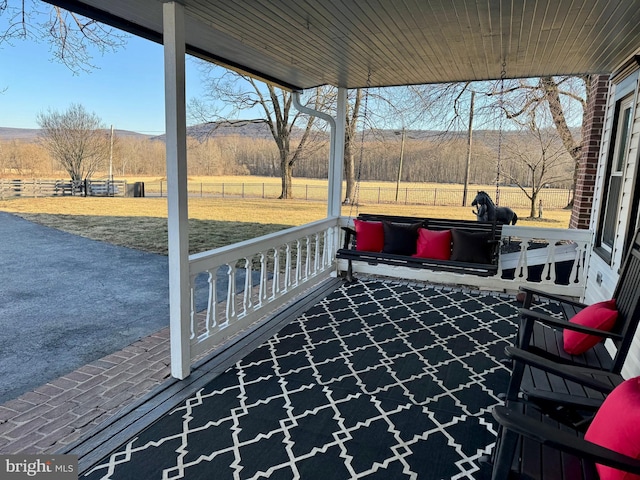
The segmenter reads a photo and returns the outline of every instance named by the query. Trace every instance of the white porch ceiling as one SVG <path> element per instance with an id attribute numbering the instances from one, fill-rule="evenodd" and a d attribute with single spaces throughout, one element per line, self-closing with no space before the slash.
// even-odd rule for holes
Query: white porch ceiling
<path id="1" fill-rule="evenodd" d="M 185 7 L 188 52 L 292 89 L 305 89 L 326 84 L 348 88 L 495 79 L 500 78 L 503 66 L 508 78 L 612 72 L 640 48 L 640 0 L 179 0 Z M 158 42 L 162 41 L 162 0 L 46 0 L 52 3 L 97 19 Z"/>

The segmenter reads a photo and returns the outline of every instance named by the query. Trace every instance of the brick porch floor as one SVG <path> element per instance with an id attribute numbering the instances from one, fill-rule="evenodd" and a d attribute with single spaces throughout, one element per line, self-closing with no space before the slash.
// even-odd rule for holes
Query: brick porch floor
<path id="1" fill-rule="evenodd" d="M 170 377 L 170 360 L 169 329 L 165 328 L 128 346 L 124 349 L 95 361 L 0 406 L 0 454 L 24 453 L 28 454 L 53 453 L 74 442 L 93 428 L 143 396 Z"/>

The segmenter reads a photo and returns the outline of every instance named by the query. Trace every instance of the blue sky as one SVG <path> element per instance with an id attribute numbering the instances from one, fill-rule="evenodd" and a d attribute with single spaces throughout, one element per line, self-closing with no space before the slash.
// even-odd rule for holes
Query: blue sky
<path id="1" fill-rule="evenodd" d="M 95 55 L 92 61 L 99 68 L 75 74 L 64 65 L 52 59 L 47 42 L 15 41 L 13 45 L 0 44 L 0 127 L 39 128 L 36 121 L 37 114 L 51 110 L 63 112 L 73 103 L 78 103 L 88 111 L 96 114 L 108 128 L 111 124 L 117 129 L 129 130 L 154 135 L 164 133 L 164 102 L 163 47 L 150 41 L 130 36 L 125 47 L 114 53 Z M 199 73 L 194 60 L 187 59 L 187 100 L 202 95 Z"/>

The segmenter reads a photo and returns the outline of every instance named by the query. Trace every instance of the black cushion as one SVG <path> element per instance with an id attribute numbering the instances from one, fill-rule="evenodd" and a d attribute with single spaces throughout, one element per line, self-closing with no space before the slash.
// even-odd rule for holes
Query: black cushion
<path id="1" fill-rule="evenodd" d="M 456 229 L 452 229 L 452 237 L 453 245 L 452 249 L 451 260 L 455 261 L 471 263 L 488 264 L 492 263 L 491 245 L 489 241 L 491 240 L 491 235 L 483 232 L 472 232 Z"/>
<path id="2" fill-rule="evenodd" d="M 410 224 L 394 223 L 383 221 L 384 237 L 384 243 L 383 252 L 386 253 L 402 255 L 412 255 L 416 253 L 416 247 L 418 235 L 418 230 L 422 224 L 420 223 Z"/>

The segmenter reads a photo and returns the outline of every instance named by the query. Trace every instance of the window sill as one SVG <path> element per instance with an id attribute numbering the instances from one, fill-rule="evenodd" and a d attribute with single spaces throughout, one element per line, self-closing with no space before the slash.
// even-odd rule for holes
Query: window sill
<path id="1" fill-rule="evenodd" d="M 611 265 L 612 257 L 611 251 L 610 251 L 606 249 L 601 246 L 598 246 L 594 248 L 594 252 L 600 257 L 608 264 Z"/>

